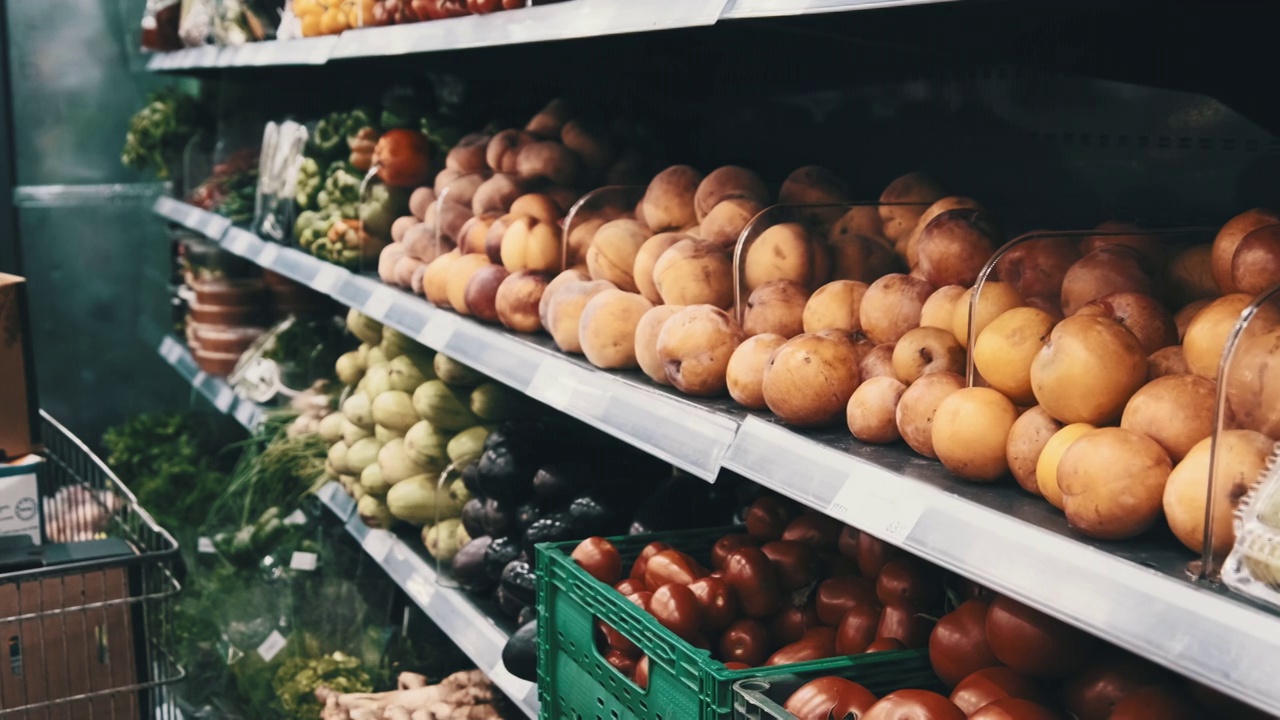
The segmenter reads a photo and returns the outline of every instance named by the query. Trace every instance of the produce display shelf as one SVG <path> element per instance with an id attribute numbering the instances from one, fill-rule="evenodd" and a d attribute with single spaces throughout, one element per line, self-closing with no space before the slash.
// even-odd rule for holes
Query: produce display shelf
<path id="1" fill-rule="evenodd" d="M 354 511 L 355 504 L 338 483 L 330 482 L 319 489 L 317 495 L 323 504 L 335 514 L 348 532 L 388 575 L 454 642 L 529 718 L 538 718 L 539 704 L 536 685 L 511 675 L 502 663 L 502 652 L 510 635 L 500 627 L 461 590 L 439 585 L 437 575 L 428 560 L 408 543 L 389 531 L 369 528 Z"/>
<path id="2" fill-rule="evenodd" d="M 446 351 L 486 374 L 707 480 L 727 469 L 1133 651 L 1276 714 L 1280 714 L 1280 618 L 1237 596 L 1187 581 L 1184 568 L 1192 557 L 1165 529 L 1120 544 L 1090 541 L 1073 532 L 1059 512 L 1008 484 L 986 485 L 961 482 L 935 461 L 920 457 L 901 446 L 870 446 L 854 440 L 843 428 L 803 435 L 774 422 L 767 414 L 748 413 L 728 400 L 692 400 L 651 384 L 639 374 L 604 372 L 556 351 L 548 338 L 513 334 L 431 306 L 423 299 L 232 228 L 221 241 L 227 249 L 323 291 L 438 350 Z"/>
<path id="3" fill-rule="evenodd" d="M 192 355 L 182 342 L 174 336 L 166 335 L 158 347 L 158 354 L 185 379 L 221 413 L 232 417 L 250 432 L 256 431 L 265 419 L 265 410 L 258 404 L 241 396 L 223 379 L 210 375 L 199 369 Z"/>
<path id="4" fill-rule="evenodd" d="M 153 211 L 157 214 L 172 222 L 212 239 L 219 239 L 232 226 L 229 219 L 220 215 L 199 208 L 167 196 L 158 196 L 153 205 Z"/>
<path id="5" fill-rule="evenodd" d="M 722 20 L 799 15 L 946 2 L 955 0 L 686 0 L 677 3 L 666 0 L 569 0 L 486 15 L 474 15 L 444 20 L 350 30 L 337 35 L 284 41 L 271 41 L 224 47 L 209 46 L 152 54 L 146 69 L 158 72 L 185 71 L 240 67 L 320 65 L 332 60 L 424 53 L 575 39 L 708 26 Z"/>

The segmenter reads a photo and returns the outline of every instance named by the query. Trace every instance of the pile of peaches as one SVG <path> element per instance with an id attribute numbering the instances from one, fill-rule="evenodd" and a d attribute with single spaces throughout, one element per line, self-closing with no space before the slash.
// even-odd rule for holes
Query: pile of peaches
<path id="1" fill-rule="evenodd" d="M 1072 526 L 1089 537 L 1118 540 L 1139 535 L 1164 518 L 1187 548 L 1202 550 L 1215 398 L 1223 347 L 1238 317 L 1257 293 L 1280 280 L 1280 214 L 1258 208 L 1230 220 L 1213 239 L 1153 233 L 1117 222 L 1102 223 L 1090 234 L 1044 234 L 1010 248 L 996 263 L 970 314 L 973 285 L 1007 239 L 993 216 L 972 198 L 950 195 L 923 172 L 894 179 L 874 204 L 856 204 L 841 178 L 821 167 L 803 167 L 788 175 L 775 194 L 757 173 L 733 165 L 706 174 L 686 165 L 671 166 L 629 192 L 605 187 L 570 211 L 586 186 L 633 186 L 644 165 L 635 132 L 620 124 L 603 131 L 579 122 L 563 103 L 553 102 L 522 129 L 469 138 L 451 152 L 434 188 L 415 193 L 414 216 L 398 221 L 380 269 L 383 279 L 411 288 L 438 305 L 521 332 L 548 332 L 559 348 L 607 369 L 640 369 L 655 382 L 699 398 L 727 394 L 747 409 L 767 410 L 789 425 L 810 429 L 844 422 L 855 437 L 869 443 L 902 442 L 967 481 L 994 482 L 1008 478 L 1063 511 Z M 1262 311 L 1226 379 L 1231 429 L 1223 438 L 1212 544 L 1217 551 L 1230 547 L 1233 506 L 1258 476 L 1280 427 L 1272 360 L 1280 346 L 1280 311 Z M 976 371 L 973 388 L 964 379 L 970 356 Z"/>

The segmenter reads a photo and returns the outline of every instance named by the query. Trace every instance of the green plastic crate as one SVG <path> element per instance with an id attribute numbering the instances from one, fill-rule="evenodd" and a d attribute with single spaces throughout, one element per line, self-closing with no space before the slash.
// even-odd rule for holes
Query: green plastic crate
<path id="1" fill-rule="evenodd" d="M 718 720 L 732 717 L 735 702 L 734 683 L 745 679 L 791 675 L 806 677 L 836 673 L 845 674 L 873 688 L 905 687 L 932 676 L 926 654 L 918 649 L 834 658 L 782 666 L 733 671 L 676 636 L 613 589 L 585 573 L 569 556 L 579 541 L 538 544 L 536 555 L 538 598 L 538 686 L 541 718 L 555 720 Z M 596 649 L 594 623 L 597 617 L 630 638 L 649 659 L 649 687 L 644 691 L 610 665 Z M 611 538 L 628 567 L 646 544 L 659 540 L 705 561 L 715 541 L 735 528 L 720 528 Z"/>
<path id="2" fill-rule="evenodd" d="M 734 684 L 734 720 L 797 720 L 796 716 L 784 709 L 783 705 L 791 694 L 808 680 L 812 679 L 813 675 L 788 674 L 774 677 L 741 680 Z M 840 671 L 832 674 L 859 682 L 879 698 L 894 691 L 902 689 L 922 689 L 948 695 L 948 691 L 938 678 L 930 671 L 923 671 L 914 679 L 906 682 L 894 681 L 889 683 L 887 678 L 878 678 L 868 681 L 858 673 L 856 667 L 846 671 Z"/>

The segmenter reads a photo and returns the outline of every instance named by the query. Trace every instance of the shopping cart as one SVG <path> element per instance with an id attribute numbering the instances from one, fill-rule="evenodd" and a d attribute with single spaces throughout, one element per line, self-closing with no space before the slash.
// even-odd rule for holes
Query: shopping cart
<path id="1" fill-rule="evenodd" d="M 127 720 L 135 718 L 177 719 L 170 687 L 185 675 L 172 654 L 174 601 L 181 587 L 174 573 L 179 559 L 177 541 L 151 518 L 121 481 L 82 443 L 42 411 L 42 434 L 46 447 L 37 474 L 44 507 L 43 531 L 45 563 L 38 567 L 0 573 L 0 717 L 4 720 Z"/>

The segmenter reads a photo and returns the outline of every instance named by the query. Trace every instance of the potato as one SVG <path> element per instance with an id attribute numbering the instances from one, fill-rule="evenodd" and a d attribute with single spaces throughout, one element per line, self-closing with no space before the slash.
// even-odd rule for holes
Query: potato
<path id="1" fill-rule="evenodd" d="M 669 232 L 655 235 L 644 241 L 640 248 L 636 253 L 632 273 L 635 284 L 641 294 L 653 303 L 663 303 L 654 278 L 654 272 L 657 261 L 664 252 L 673 245 L 688 236 L 680 232 Z"/>
<path id="2" fill-rule="evenodd" d="M 682 309 L 682 306 L 668 305 L 656 305 L 644 314 L 637 325 L 635 333 L 635 357 L 640 369 L 653 381 L 662 385 L 670 385 L 664 365 L 657 352 L 658 337 L 664 323 L 672 316 Z"/>
<path id="3" fill-rule="evenodd" d="M 604 369 L 628 369 L 637 367 L 635 348 L 636 330 L 640 319 L 654 305 L 641 295 L 617 289 L 606 289 L 590 299 L 585 306 L 580 317 L 578 334 L 583 353 L 591 364 Z"/>
<path id="4" fill-rule="evenodd" d="M 801 334 L 789 340 L 772 354 L 765 370 L 762 388 L 764 399 L 770 410 L 787 424 L 802 427 L 815 427 L 827 425 L 844 416 L 851 396 L 859 383 L 858 364 L 853 343 L 815 334 Z"/>
<path id="5" fill-rule="evenodd" d="M 851 433 L 861 441 L 876 444 L 885 444 L 898 441 L 901 437 L 896 424 L 896 413 L 898 404 L 907 386 L 890 376 L 866 377 L 851 396 L 846 411 L 846 421 Z"/>
<path id="6" fill-rule="evenodd" d="M 762 179 L 753 171 L 737 166 L 724 166 L 713 171 L 705 177 L 697 187 L 694 198 L 696 219 L 700 224 L 717 205 L 727 200 L 736 199 L 751 200 L 762 206 L 767 205 L 769 201 L 769 192 Z"/>
<path id="7" fill-rule="evenodd" d="M 829 272 L 829 258 L 825 248 L 814 241 L 803 225 L 796 223 L 783 223 L 769 228 L 759 235 L 746 250 L 744 263 L 746 287 L 750 291 L 766 283 L 778 280 L 789 280 L 807 288 L 816 288 L 825 281 Z"/>
<path id="8" fill-rule="evenodd" d="M 522 270 L 529 270 L 541 272 L 552 272 L 560 269 L 562 262 L 561 254 L 562 240 L 557 227 L 552 223 L 542 222 L 530 216 L 515 216 L 503 234 L 500 249 L 502 264 L 511 272 Z"/>
<path id="9" fill-rule="evenodd" d="M 549 306 L 556 292 L 566 285 L 575 282 L 591 280 L 585 269 L 579 267 L 566 270 L 556 275 L 549 282 L 544 290 L 540 299 L 538 313 L 543 328 L 550 332 Z"/>
<path id="10" fill-rule="evenodd" d="M 703 179 L 702 174 L 692 167 L 684 165 L 676 165 L 668 168 L 657 174 L 650 183 L 641 204 L 644 221 L 648 227 L 656 232 L 684 229 L 694 225 L 698 220 L 694 206 L 694 197 L 698 186 Z"/>
<path id="11" fill-rule="evenodd" d="M 648 234 L 640 224 L 633 220 L 621 219 L 604 224 L 597 232 L 587 252 L 586 261 L 589 272 L 593 279 L 610 281 L 618 287 L 628 292 L 638 292 L 638 286 L 632 274 L 638 252 L 648 238 Z"/>
<path id="12" fill-rule="evenodd" d="M 664 323 L 658 337 L 658 357 L 662 362 L 668 379 L 672 385 L 685 394 L 706 397 L 723 394 L 727 387 L 726 378 L 727 366 L 732 353 L 745 337 L 737 322 L 724 311 L 711 305 L 702 304 L 684 307 Z"/>
<path id="13" fill-rule="evenodd" d="M 522 179 L 533 180 L 544 178 L 558 185 L 572 185 L 579 175 L 579 160 L 573 152 L 558 142 L 544 141 L 530 144 L 520 149 L 517 159 L 517 173 Z"/>
<path id="14" fill-rule="evenodd" d="M 507 275 L 498 288 L 495 300 L 496 311 L 499 319 L 504 326 L 517 332 L 532 333 L 542 329 L 538 310 L 541 299 L 548 286 L 549 280 L 547 274 L 524 270 Z"/>
<path id="15" fill-rule="evenodd" d="M 731 252 L 736 245 L 742 232 L 752 220 L 766 207 L 762 204 L 750 198 L 734 198 L 722 201 L 713 207 L 700 222 L 701 237 L 720 246 L 724 251 Z"/>
<path id="16" fill-rule="evenodd" d="M 530 133 L 514 129 L 508 129 L 497 133 L 490 140 L 486 149 L 486 161 L 489 167 L 496 173 L 512 174 L 517 172 L 517 157 L 522 148 L 537 141 L 536 137 Z"/>
<path id="17" fill-rule="evenodd" d="M 943 198 L 946 194 L 934 180 L 923 172 L 912 172 L 897 178 L 886 187 L 880 197 L 879 213 L 883 223 L 885 237 L 892 241 L 896 241 L 908 235 L 931 204 Z"/>
<path id="18" fill-rule="evenodd" d="M 686 238 L 675 243 L 661 254 L 655 264 L 653 272 L 654 284 L 664 304 L 689 305 L 708 304 L 723 308 L 729 307 L 734 302 L 732 264 L 730 260 L 715 244 L 701 240 Z"/>
<path id="19" fill-rule="evenodd" d="M 481 268 L 491 264 L 486 255 L 466 254 L 460 256 L 449 264 L 449 275 L 445 285 L 449 303 L 455 311 L 464 315 L 472 314 L 465 300 L 465 293 L 472 276 Z"/>
<path id="20" fill-rule="evenodd" d="M 570 282 L 556 290 L 550 301 L 548 311 L 549 331 L 557 345 L 564 352 L 578 354 L 582 353 L 581 339 L 579 333 L 581 317 L 587 304 L 595 295 L 610 289 L 616 289 L 612 283 L 600 280 Z"/>
<path id="21" fill-rule="evenodd" d="M 776 334 L 764 333 L 749 337 L 736 348 L 730 358 L 726 373 L 727 384 L 730 395 L 738 404 L 750 409 L 764 409 L 766 405 L 763 394 L 763 381 L 765 370 L 774 351 L 786 343 L 787 338 Z"/>
<path id="22" fill-rule="evenodd" d="M 861 329 L 859 312 L 862 299 L 868 287 L 867 283 L 851 280 L 835 280 L 820 287 L 810 296 L 803 310 L 802 319 L 803 332 L 814 333 L 828 329 L 835 329 L 850 332 L 855 332 Z"/>
<path id="23" fill-rule="evenodd" d="M 784 280 L 764 284 L 754 290 L 748 298 L 744 314 L 743 329 L 748 337 L 764 333 L 778 334 L 788 339 L 803 332 L 803 317 L 805 306 L 809 296 L 805 289 L 796 283 Z"/>
<path id="24" fill-rule="evenodd" d="M 932 426 L 934 415 L 942 401 L 965 386 L 964 379 L 958 374 L 947 372 L 925 374 L 905 389 L 898 403 L 895 417 L 898 430 L 902 437 L 915 452 L 926 457 L 936 457 L 932 440 Z"/>

